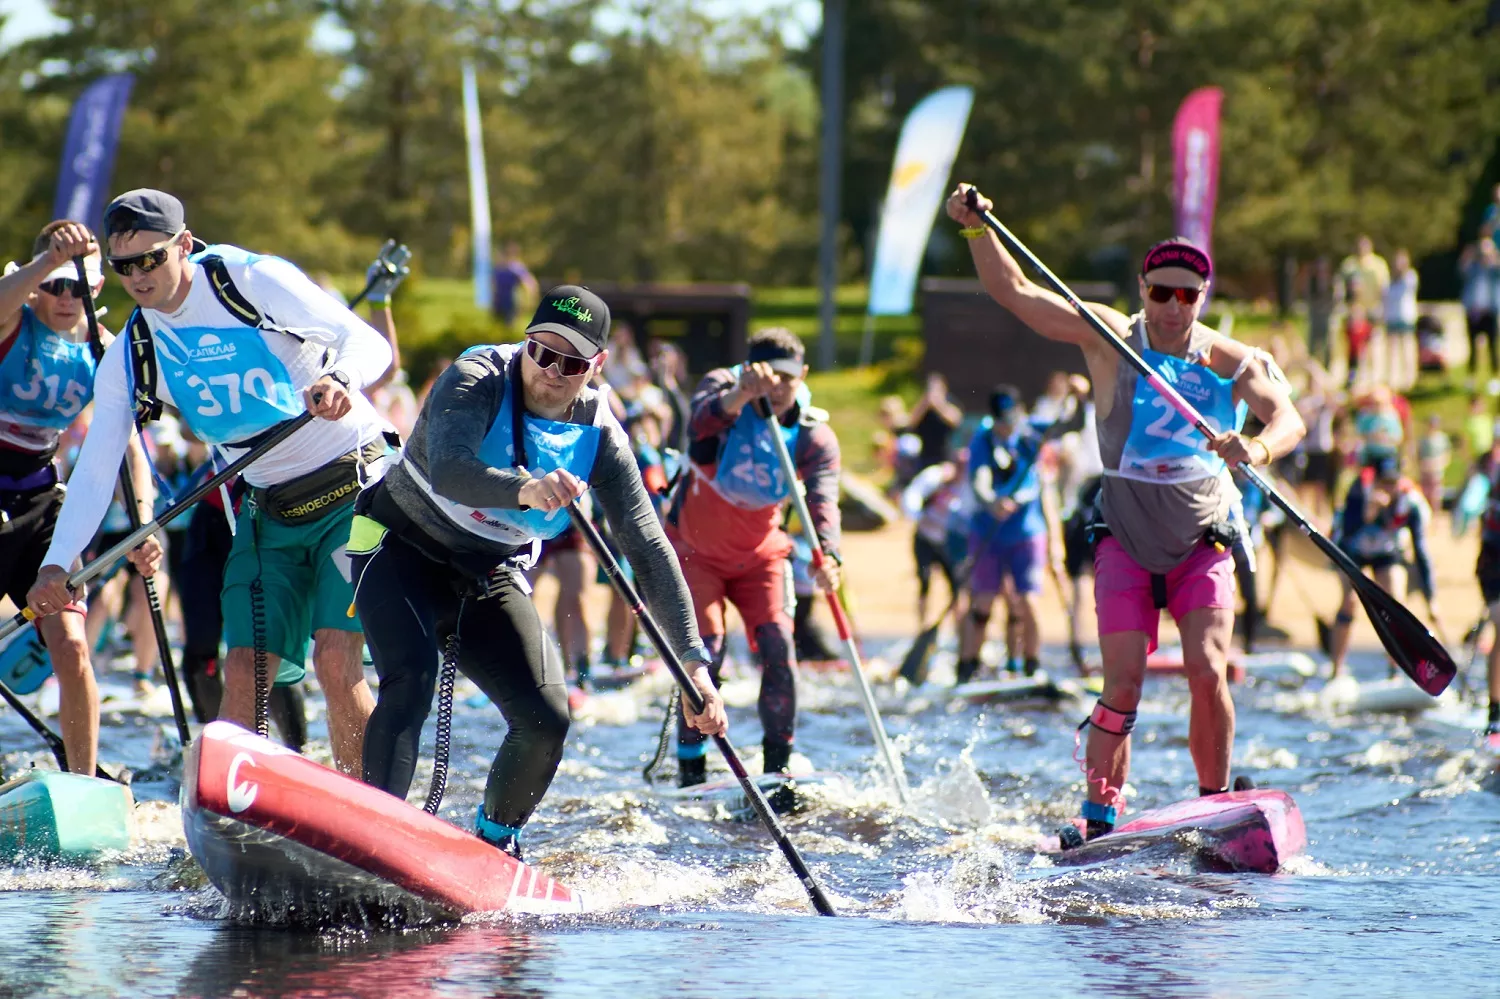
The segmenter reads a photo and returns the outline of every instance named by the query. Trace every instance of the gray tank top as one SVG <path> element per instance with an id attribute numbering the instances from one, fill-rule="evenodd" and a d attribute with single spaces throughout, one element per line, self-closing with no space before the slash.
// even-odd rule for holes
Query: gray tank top
<path id="1" fill-rule="evenodd" d="M 1227 472 L 1187 481 L 1166 483 L 1143 481 L 1117 474 L 1134 416 L 1134 400 L 1139 374 L 1123 357 L 1119 363 L 1110 414 L 1096 426 L 1105 473 L 1101 500 L 1105 524 L 1124 550 L 1143 568 L 1152 573 L 1166 573 L 1177 567 L 1197 546 L 1209 525 L 1230 518 L 1232 505 L 1239 495 Z M 1199 323 L 1193 327 L 1186 352 L 1180 356 L 1192 360 L 1207 358 L 1215 334 Z M 1127 341 L 1137 351 L 1149 347 L 1142 316 L 1134 317 Z"/>

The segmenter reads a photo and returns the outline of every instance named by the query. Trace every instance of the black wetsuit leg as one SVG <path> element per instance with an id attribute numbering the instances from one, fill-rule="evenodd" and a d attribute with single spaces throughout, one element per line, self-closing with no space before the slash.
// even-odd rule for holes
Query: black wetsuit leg
<path id="1" fill-rule="evenodd" d="M 403 798 L 412 783 L 423 724 L 431 708 L 439 665 L 439 648 L 456 627 L 459 638 L 459 667 L 500 709 L 509 727 L 491 768 L 485 798 L 485 814 L 494 822 L 517 828 L 525 823 L 550 784 L 561 757 L 570 719 L 561 657 L 546 635 L 529 594 L 514 575 L 504 578 L 493 595 L 482 599 L 459 597 L 453 570 L 429 559 L 391 533 L 375 553 L 353 557 L 357 607 L 380 682 L 376 707 L 365 733 L 364 781 Z"/>
<path id="2" fill-rule="evenodd" d="M 223 625 L 220 599 L 225 567 L 233 539 L 224 511 L 205 503 L 193 509 L 187 530 L 180 537 L 182 556 L 174 578 L 181 608 L 184 640 L 182 660 L 183 674 L 196 719 L 203 725 L 217 717 L 223 693 L 223 685 L 218 660 Z"/>

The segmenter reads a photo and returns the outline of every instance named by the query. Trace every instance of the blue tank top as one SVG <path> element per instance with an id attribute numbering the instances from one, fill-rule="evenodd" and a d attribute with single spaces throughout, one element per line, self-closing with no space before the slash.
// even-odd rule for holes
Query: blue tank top
<path id="1" fill-rule="evenodd" d="M 1131 425 L 1116 475 L 1141 481 L 1172 483 L 1193 481 L 1223 474 L 1225 462 L 1207 448 L 1207 440 L 1143 377 L 1137 377 L 1132 404 Z M 1234 380 L 1223 378 L 1206 365 L 1144 347 L 1139 351 L 1144 359 L 1193 406 L 1214 430 L 1241 429 L 1249 408 L 1233 401 Z"/>
<path id="2" fill-rule="evenodd" d="M 748 403 L 726 435 L 712 483 L 714 490 L 733 505 L 747 510 L 760 509 L 778 504 L 790 497 L 791 484 L 787 479 L 766 419 Z M 776 421 L 789 453 L 794 454 L 801 430 L 800 419 L 790 428 Z M 812 400 L 805 383 L 798 386 L 797 403 L 804 413 Z M 738 378 L 743 365 L 737 365 L 729 370 Z"/>
<path id="3" fill-rule="evenodd" d="M 583 425 L 545 419 L 526 413 L 522 416 L 526 467 L 535 478 L 564 468 L 580 479 L 587 480 L 595 463 L 602 431 L 595 425 Z M 499 410 L 479 448 L 479 457 L 492 468 L 511 468 L 517 465 L 514 443 L 515 398 L 514 381 L 508 377 L 509 364 L 501 364 L 501 370 L 507 375 L 507 384 Z M 512 528 L 526 539 L 550 539 L 561 535 L 571 523 L 566 509 L 549 512 L 531 509 L 486 508 L 479 511 L 487 518 Z M 464 354 L 498 350 L 490 345 L 468 349 Z M 606 400 L 600 399 L 599 406 L 607 407 Z"/>
<path id="4" fill-rule="evenodd" d="M 268 346 L 266 336 L 278 334 L 245 324 L 220 306 L 224 321 L 210 326 L 160 327 L 152 331 L 159 361 L 160 377 L 164 379 L 184 421 L 197 437 L 213 445 L 244 441 L 292 417 L 300 415 L 304 408 L 285 365 Z M 233 264 L 251 264 L 262 256 L 230 245 L 215 245 L 189 257 L 195 262 L 212 253 Z"/>
<path id="5" fill-rule="evenodd" d="M 71 341 L 55 332 L 41 322 L 29 305 L 22 305 L 21 322 L 14 341 L 0 365 L 0 420 L 42 430 L 62 432 L 91 400 L 96 366 L 89 344 Z"/>

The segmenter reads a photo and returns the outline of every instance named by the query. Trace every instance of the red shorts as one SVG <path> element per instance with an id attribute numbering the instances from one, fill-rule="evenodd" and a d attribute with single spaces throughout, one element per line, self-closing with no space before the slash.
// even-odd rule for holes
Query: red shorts
<path id="1" fill-rule="evenodd" d="M 1148 652 L 1156 650 L 1160 611 L 1155 605 L 1151 585 L 1151 574 L 1137 563 L 1113 537 L 1105 537 L 1096 548 L 1094 582 L 1099 635 L 1130 631 L 1145 632 L 1148 636 Z M 1166 575 L 1167 609 L 1178 623 L 1191 611 L 1205 607 L 1234 609 L 1236 600 L 1236 584 L 1232 552 L 1219 550 L 1207 544 L 1201 544 L 1186 559 Z"/>
<path id="2" fill-rule="evenodd" d="M 783 558 L 755 562 L 743 569 L 730 573 L 725 572 L 690 551 L 678 548 L 678 556 L 687 585 L 693 600 L 700 636 L 725 635 L 725 600 L 733 603 L 744 623 L 747 634 L 753 638 L 755 630 L 763 624 L 776 623 L 790 629 L 796 599 L 790 563 Z"/>

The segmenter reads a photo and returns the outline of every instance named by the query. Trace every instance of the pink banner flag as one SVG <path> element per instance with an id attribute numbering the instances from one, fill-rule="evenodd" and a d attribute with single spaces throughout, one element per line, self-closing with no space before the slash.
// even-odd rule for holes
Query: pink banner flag
<path id="1" fill-rule="evenodd" d="M 1188 238 L 1207 251 L 1211 251 L 1212 226 L 1217 196 L 1220 142 L 1219 120 L 1223 94 L 1218 87 L 1204 87 L 1191 92 L 1183 101 L 1175 118 L 1173 130 L 1174 164 L 1174 188 L 1177 234 Z"/>

